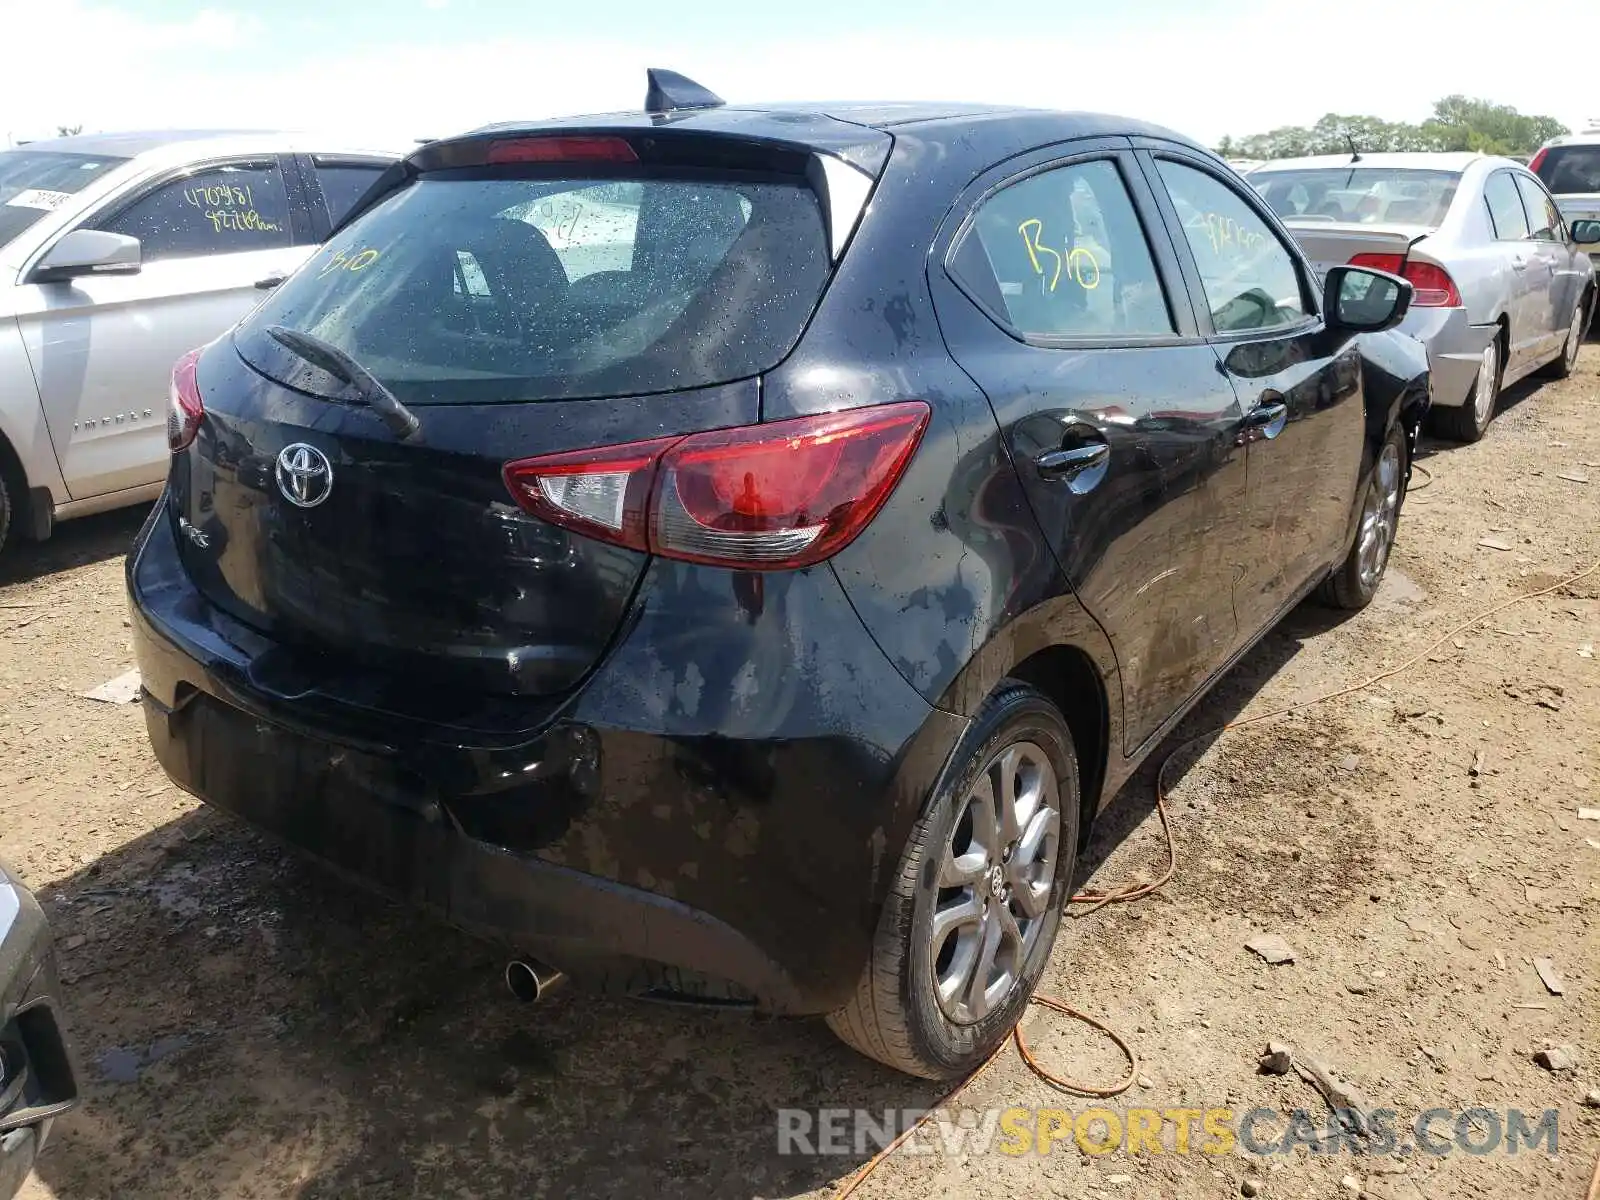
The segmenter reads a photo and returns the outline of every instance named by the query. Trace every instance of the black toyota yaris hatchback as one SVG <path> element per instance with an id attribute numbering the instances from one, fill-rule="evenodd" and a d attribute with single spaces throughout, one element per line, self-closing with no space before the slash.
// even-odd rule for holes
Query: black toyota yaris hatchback
<path id="1" fill-rule="evenodd" d="M 229 335 L 179 362 L 171 393 L 171 477 L 127 564 L 150 736 L 165 770 L 185 789 L 380 887 L 596 987 L 820 1014 L 853 1046 L 903 1071 L 943 1078 L 971 1069 L 1015 1022 L 1048 957 L 1087 823 L 1209 684 L 1310 591 L 1351 609 L 1367 603 L 1385 570 L 1428 392 L 1422 347 L 1394 331 L 1410 286 L 1383 273 L 1338 267 L 1320 282 L 1265 204 L 1213 154 L 1168 131 L 1103 116 L 951 106 L 731 107 L 676 77 L 660 76 L 644 113 L 490 128 L 423 146 L 376 184 L 332 240 Z"/>

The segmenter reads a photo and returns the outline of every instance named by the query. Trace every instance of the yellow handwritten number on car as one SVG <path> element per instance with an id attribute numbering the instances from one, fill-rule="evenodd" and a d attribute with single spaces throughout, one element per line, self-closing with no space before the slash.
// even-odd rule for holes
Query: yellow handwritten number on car
<path id="1" fill-rule="evenodd" d="M 1241 255 L 1253 253 L 1264 245 L 1266 240 L 1263 234 L 1249 230 L 1241 226 L 1232 218 L 1213 212 L 1195 212 L 1186 223 L 1190 228 L 1204 233 L 1214 253 L 1220 254 L 1224 247 L 1233 247 L 1235 254 Z"/>
<path id="2" fill-rule="evenodd" d="M 1063 257 L 1062 253 L 1042 243 L 1043 222 L 1031 217 L 1020 224 L 1017 229 L 1023 239 L 1033 269 L 1038 276 L 1045 277 L 1046 271 L 1040 256 L 1047 256 L 1054 264 L 1049 277 L 1048 290 L 1054 292 L 1063 274 L 1085 290 L 1093 290 L 1100 285 L 1101 268 L 1093 252 L 1085 247 L 1075 247 Z"/>
<path id="3" fill-rule="evenodd" d="M 357 273 L 367 268 L 380 257 L 381 252 L 375 248 L 368 247 L 353 254 L 348 254 L 342 250 L 330 251 L 330 260 L 317 275 L 319 279 L 341 269 Z"/>

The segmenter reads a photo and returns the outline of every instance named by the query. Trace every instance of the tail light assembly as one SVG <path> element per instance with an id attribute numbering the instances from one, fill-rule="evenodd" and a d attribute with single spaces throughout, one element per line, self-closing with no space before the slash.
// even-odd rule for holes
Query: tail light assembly
<path id="1" fill-rule="evenodd" d="M 167 438 L 170 451 L 174 454 L 182 452 L 194 441 L 204 414 L 204 406 L 196 379 L 197 365 L 202 349 L 194 349 L 183 355 L 174 366 L 171 378 L 167 419 Z"/>
<path id="2" fill-rule="evenodd" d="M 931 413 L 926 403 L 912 401 L 513 461 L 503 468 L 504 481 L 521 508 L 545 521 L 614 544 L 683 561 L 759 570 L 793 569 L 823 561 L 848 545 L 874 517 L 894 489 L 920 441 Z"/>
<path id="3" fill-rule="evenodd" d="M 1350 259 L 1349 265 L 1380 270 L 1400 276 L 1412 283 L 1414 290 L 1412 307 L 1460 307 L 1463 300 L 1456 284 L 1446 270 L 1434 264 L 1407 259 L 1401 254 L 1360 253 Z"/>

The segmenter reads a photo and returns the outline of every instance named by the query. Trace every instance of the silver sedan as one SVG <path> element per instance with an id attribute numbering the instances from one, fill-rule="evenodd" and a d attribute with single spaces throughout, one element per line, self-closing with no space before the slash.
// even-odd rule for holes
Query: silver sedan
<path id="1" fill-rule="evenodd" d="M 1479 440 L 1492 419 L 1499 390 L 1538 370 L 1559 378 L 1572 370 L 1596 301 L 1595 271 L 1544 185 L 1526 167 L 1509 159 L 1473 154 L 1398 153 L 1277 160 L 1253 169 L 1247 178 L 1288 225 L 1320 273 L 1345 262 L 1381 268 L 1407 277 L 1416 288 L 1411 310 L 1401 327 L 1428 346 L 1435 419 L 1444 434 L 1466 442 Z"/>
<path id="2" fill-rule="evenodd" d="M 172 363 L 182 354 L 223 334 L 274 286 L 314 254 L 317 246 L 397 156 L 322 137 L 179 131 L 71 136 L 0 150 L 0 546 L 9 534 L 47 537 L 56 521 L 153 499 L 164 483 L 169 459 L 166 436 Z"/>

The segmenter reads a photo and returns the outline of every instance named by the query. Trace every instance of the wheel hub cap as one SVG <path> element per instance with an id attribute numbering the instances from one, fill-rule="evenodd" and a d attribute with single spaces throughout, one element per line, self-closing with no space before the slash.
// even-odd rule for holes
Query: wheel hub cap
<path id="1" fill-rule="evenodd" d="M 1486 423 L 1492 411 L 1495 398 L 1494 394 L 1498 365 L 1498 357 L 1497 344 L 1492 341 L 1482 354 L 1473 398 L 1474 414 L 1480 426 Z"/>
<path id="2" fill-rule="evenodd" d="M 973 1024 L 1004 1003 L 1018 983 L 1028 957 L 1039 938 L 1053 897 L 1061 825 L 1059 784 L 1048 756 L 1036 743 L 1019 741 L 997 752 L 974 781 L 943 851 L 929 949 L 936 995 L 943 1013 L 955 1023 Z"/>
<path id="3" fill-rule="evenodd" d="M 1369 590 L 1375 588 L 1383 573 L 1394 541 L 1400 498 L 1401 476 L 1399 450 L 1393 443 L 1386 443 L 1378 461 L 1364 504 L 1358 539 L 1358 567 L 1363 587 Z"/>

